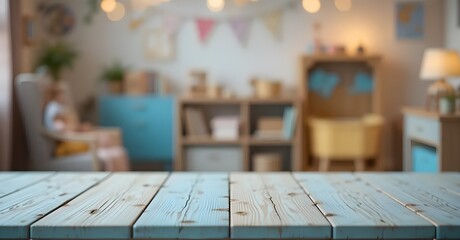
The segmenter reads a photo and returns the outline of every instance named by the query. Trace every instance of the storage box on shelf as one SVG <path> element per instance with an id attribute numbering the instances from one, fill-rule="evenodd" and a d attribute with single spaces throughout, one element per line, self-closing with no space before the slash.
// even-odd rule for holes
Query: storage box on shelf
<path id="1" fill-rule="evenodd" d="M 292 98 L 266 99 L 241 98 L 227 99 L 202 98 L 184 98 L 178 100 L 177 139 L 177 149 L 175 169 L 183 171 L 189 170 L 200 171 L 244 171 L 253 170 L 252 158 L 255 153 L 281 153 L 283 164 L 282 170 L 302 170 L 302 165 L 300 153 L 301 141 L 300 131 L 301 127 L 300 121 L 291 112 L 291 125 L 286 126 L 286 130 L 291 136 L 287 135 L 269 139 L 254 137 L 257 130 L 257 123 L 259 118 L 273 117 L 284 118 L 285 109 L 301 109 L 300 102 Z M 203 114 L 208 132 L 204 135 L 195 135 L 191 129 L 195 126 L 188 124 L 190 120 L 186 114 L 188 108 L 198 109 Z"/>

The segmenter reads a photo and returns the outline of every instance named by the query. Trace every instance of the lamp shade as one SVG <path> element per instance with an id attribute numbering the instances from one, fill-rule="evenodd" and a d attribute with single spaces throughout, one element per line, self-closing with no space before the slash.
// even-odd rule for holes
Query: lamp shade
<path id="1" fill-rule="evenodd" d="M 420 78 L 424 80 L 437 80 L 442 79 L 450 77 L 460 76 L 460 59 L 459 55 L 456 51 L 452 50 L 442 49 L 425 49 L 422 65 L 420 74 Z"/>

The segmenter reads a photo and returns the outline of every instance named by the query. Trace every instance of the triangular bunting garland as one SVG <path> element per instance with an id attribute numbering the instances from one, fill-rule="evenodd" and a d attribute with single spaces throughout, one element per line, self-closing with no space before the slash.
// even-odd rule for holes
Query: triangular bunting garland
<path id="1" fill-rule="evenodd" d="M 272 33 L 275 38 L 279 38 L 281 37 L 282 11 L 280 10 L 269 13 L 269 14 L 263 16 L 263 21 L 265 24 L 268 30 Z"/>
<path id="2" fill-rule="evenodd" d="M 236 6 L 241 7 L 247 4 L 248 4 L 248 0 L 234 0 Z"/>
<path id="3" fill-rule="evenodd" d="M 245 45 L 247 42 L 250 30 L 250 20 L 246 18 L 239 18 L 235 19 L 231 19 L 229 22 L 230 25 L 235 35 L 239 42 L 243 45 Z"/>
<path id="4" fill-rule="evenodd" d="M 170 35 L 174 35 L 180 27 L 182 23 L 182 18 L 176 15 L 165 15 L 162 21 L 163 29 L 166 33 Z"/>
<path id="5" fill-rule="evenodd" d="M 211 19 L 197 19 L 196 22 L 198 30 L 200 41 L 202 43 L 206 42 L 206 41 L 208 38 L 210 33 L 211 33 L 215 23 L 215 21 Z"/>

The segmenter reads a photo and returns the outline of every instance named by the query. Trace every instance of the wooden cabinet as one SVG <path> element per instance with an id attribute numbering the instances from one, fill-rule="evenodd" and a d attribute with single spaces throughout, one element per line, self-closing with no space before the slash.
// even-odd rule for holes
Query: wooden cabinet
<path id="1" fill-rule="evenodd" d="M 173 158 L 174 125 L 173 116 L 174 98 L 171 96 L 141 96 L 137 97 L 131 96 L 103 96 L 99 98 L 99 122 L 101 126 L 116 127 L 121 128 L 123 135 L 123 142 L 132 162 L 158 162 L 171 163 Z"/>
<path id="2" fill-rule="evenodd" d="M 415 108 L 407 108 L 403 110 L 404 116 L 404 132 L 403 137 L 404 159 L 403 166 L 405 171 L 427 172 L 450 171 L 460 171 L 460 115 L 441 115 L 437 113 Z"/>
<path id="3" fill-rule="evenodd" d="M 299 67 L 299 94 L 303 101 L 303 113 L 302 120 L 304 125 L 303 142 L 308 143 L 303 146 L 303 154 L 310 167 L 316 169 L 314 158 L 320 161 L 321 157 L 315 155 L 310 148 L 314 142 L 310 138 L 312 131 L 308 125 L 309 120 L 313 118 L 318 118 L 332 120 L 347 118 L 359 119 L 368 114 L 381 114 L 381 84 L 379 64 L 381 60 L 381 56 L 372 54 L 368 55 L 364 54 L 351 55 L 345 54 L 315 54 L 301 56 Z M 373 169 L 379 170 L 383 170 L 384 164 L 379 153 L 369 156 L 360 156 L 356 158 L 369 158 L 367 162 L 372 163 Z M 353 90 L 358 86 L 363 83 L 358 76 L 366 76 L 364 87 L 365 90 Z M 341 161 L 341 159 L 333 159 L 337 161 Z M 352 159 L 343 159 L 344 160 L 354 160 Z M 320 77 L 317 76 L 321 73 Z"/>

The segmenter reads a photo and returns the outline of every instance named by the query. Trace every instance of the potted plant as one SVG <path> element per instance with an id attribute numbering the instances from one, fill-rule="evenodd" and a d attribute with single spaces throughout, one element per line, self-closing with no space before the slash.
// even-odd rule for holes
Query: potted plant
<path id="1" fill-rule="evenodd" d="M 110 66 L 105 68 L 102 73 L 101 78 L 103 81 L 107 82 L 109 90 L 113 93 L 118 93 L 116 94 L 122 93 L 123 87 L 123 82 L 127 68 L 121 64 L 117 62 L 116 62 Z"/>
<path id="2" fill-rule="evenodd" d="M 58 42 L 55 44 L 46 46 L 45 48 L 39 57 L 37 67 L 44 67 L 55 83 L 61 80 L 61 74 L 63 69 L 72 67 L 75 60 L 77 56 L 77 52 L 73 48 L 67 44 L 63 42 Z"/>
<path id="3" fill-rule="evenodd" d="M 451 94 L 446 94 L 440 97 L 439 102 L 439 112 L 442 114 L 451 114 L 455 112 L 455 103 L 456 97 L 455 93 L 449 93 Z"/>

